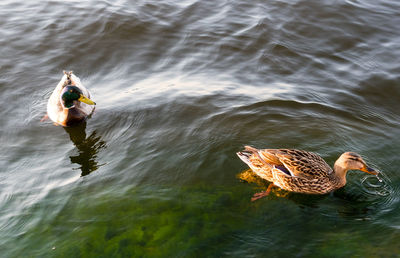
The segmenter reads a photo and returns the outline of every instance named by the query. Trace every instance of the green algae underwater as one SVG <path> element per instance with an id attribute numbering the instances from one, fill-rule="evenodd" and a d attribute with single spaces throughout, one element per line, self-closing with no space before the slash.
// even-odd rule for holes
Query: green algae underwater
<path id="1" fill-rule="evenodd" d="M 320 257 L 366 257 L 389 256 L 400 252 L 398 244 L 400 236 L 396 235 L 396 230 L 385 229 L 378 225 L 370 225 L 363 230 L 363 226 L 373 220 L 374 212 L 370 201 L 345 200 L 352 197 L 340 192 L 334 195 L 309 197 L 291 193 L 285 197 L 270 196 L 264 200 L 252 203 L 248 200 L 252 192 L 265 186 L 255 185 L 245 190 L 241 187 L 212 187 L 204 185 L 198 186 L 174 188 L 139 187 L 125 191 L 104 193 L 93 196 L 86 192 L 76 192 L 53 219 L 47 220 L 42 216 L 43 220 L 25 234 L 31 235 L 32 239 L 15 239 L 16 243 L 22 241 L 25 248 L 16 252 L 20 256 L 39 256 L 43 254 L 55 257 L 196 257 L 245 256 L 262 257 L 266 254 L 281 257 L 294 255 Z M 387 241 L 381 241 L 380 234 L 391 236 Z M 320 209 L 326 209 L 326 214 L 314 212 Z M 306 239 L 303 232 L 313 232 Z M 326 208 L 326 202 L 337 207 Z M 108 220 L 111 212 L 113 220 Z M 339 210 L 335 215 L 332 210 Z M 361 229 L 354 232 L 354 227 Z"/>

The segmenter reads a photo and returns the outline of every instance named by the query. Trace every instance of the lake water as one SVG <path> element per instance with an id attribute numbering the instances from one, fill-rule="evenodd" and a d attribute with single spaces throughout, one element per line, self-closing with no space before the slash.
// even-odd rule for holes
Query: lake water
<path id="1" fill-rule="evenodd" d="M 28 1 L 2 0 L 0 4 L 0 186 L 0 252 L 2 257 L 307 257 L 400 257 L 400 159 L 400 3 L 396 0 L 347 0 L 248 1 L 152 0 Z M 318 152 L 331 166 L 343 151 L 359 152 L 372 167 L 382 171 L 382 183 L 376 177 L 360 172 L 349 172 L 347 186 L 333 193 L 322 196 L 295 194 L 277 190 L 255 202 L 249 201 L 253 194 L 266 188 L 268 183 L 258 180 L 242 180 L 246 165 L 235 155 L 245 144 L 260 148 L 295 148 Z M 47 100 L 60 79 L 64 70 L 72 70 L 92 93 L 97 104 L 95 113 L 85 124 L 67 129 L 40 120 L 46 113 Z"/>

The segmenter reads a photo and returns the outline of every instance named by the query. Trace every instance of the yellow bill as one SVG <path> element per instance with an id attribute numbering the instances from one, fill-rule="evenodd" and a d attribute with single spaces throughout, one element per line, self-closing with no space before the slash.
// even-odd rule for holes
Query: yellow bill
<path id="1" fill-rule="evenodd" d="M 96 105 L 96 103 L 88 98 L 81 94 L 79 99 L 77 100 L 87 104 L 92 105 Z"/>

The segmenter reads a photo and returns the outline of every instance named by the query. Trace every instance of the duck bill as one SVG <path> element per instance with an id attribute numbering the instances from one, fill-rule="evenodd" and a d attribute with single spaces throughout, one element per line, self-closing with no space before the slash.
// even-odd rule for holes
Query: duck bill
<path id="1" fill-rule="evenodd" d="M 379 173 L 379 172 L 369 167 L 365 166 L 364 168 L 360 169 L 361 171 L 374 175 L 378 175 Z"/>
<path id="2" fill-rule="evenodd" d="M 96 103 L 88 98 L 81 94 L 79 99 L 78 100 L 78 101 L 91 105 L 96 105 Z"/>

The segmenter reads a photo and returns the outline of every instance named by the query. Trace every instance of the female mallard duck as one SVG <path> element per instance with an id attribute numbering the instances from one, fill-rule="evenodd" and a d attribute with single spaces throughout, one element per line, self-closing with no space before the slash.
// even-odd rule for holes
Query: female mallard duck
<path id="1" fill-rule="evenodd" d="M 245 150 L 237 153 L 240 159 L 246 163 L 257 175 L 266 180 L 272 182 L 266 191 L 255 194 L 252 200 L 258 199 L 269 194 L 272 187 L 277 186 L 282 189 L 294 192 L 312 194 L 324 194 L 342 187 L 346 184 L 346 174 L 348 170 L 358 170 L 375 175 L 379 173 L 373 169 L 369 168 L 359 154 L 352 152 L 344 152 L 335 163 L 333 169 L 318 155 L 314 153 L 295 149 L 257 149 L 249 146 L 245 146 Z"/>
<path id="2" fill-rule="evenodd" d="M 57 124 L 64 126 L 70 126 L 86 119 L 94 111 L 95 107 L 94 108 L 95 103 L 90 98 L 90 93 L 81 83 L 79 78 L 72 73 L 72 71 L 68 72 L 64 71 L 64 75 L 53 92 L 48 101 L 47 110 L 48 117 Z"/>

